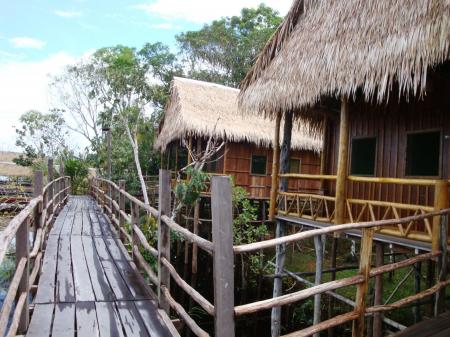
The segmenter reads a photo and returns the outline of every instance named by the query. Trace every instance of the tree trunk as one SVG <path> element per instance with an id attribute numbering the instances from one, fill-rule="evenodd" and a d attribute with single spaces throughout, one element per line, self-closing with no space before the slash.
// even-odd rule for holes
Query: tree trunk
<path id="1" fill-rule="evenodd" d="M 283 134 L 283 141 L 280 156 L 280 173 L 289 173 L 289 162 L 292 132 L 293 112 L 289 111 L 285 113 L 285 120 Z M 285 253 L 286 245 L 284 244 L 276 246 L 276 262 L 274 283 L 273 290 L 273 298 L 282 295 L 282 278 L 277 276 L 282 274 L 283 272 L 285 260 Z M 276 337 L 280 336 L 281 322 L 281 307 L 273 307 L 271 315 L 271 336 Z M 276 233 L 276 237 L 284 236 L 286 231 L 285 223 L 281 221 L 277 221 Z M 288 182 L 286 178 L 282 178 L 280 181 L 280 191 L 287 191 L 288 187 Z"/>
<path id="2" fill-rule="evenodd" d="M 324 237 L 317 235 L 313 237 L 314 239 L 316 258 L 315 285 L 320 285 L 322 281 L 323 258 L 324 248 Z M 321 294 L 314 295 L 314 308 L 313 325 L 319 324 L 321 320 Z M 314 334 L 313 337 L 320 337 L 320 332 Z"/>

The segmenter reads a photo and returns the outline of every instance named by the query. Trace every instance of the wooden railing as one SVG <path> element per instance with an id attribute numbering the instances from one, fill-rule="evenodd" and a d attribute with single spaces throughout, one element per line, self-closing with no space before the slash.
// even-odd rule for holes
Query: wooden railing
<path id="1" fill-rule="evenodd" d="M 359 192 L 354 191 L 347 191 L 347 197 L 345 201 L 346 210 L 345 217 L 349 222 L 372 221 L 391 219 L 396 219 L 423 214 L 436 210 L 448 207 L 448 203 L 445 207 L 440 207 L 440 201 L 443 190 L 448 190 L 448 182 L 432 179 L 408 179 L 350 176 L 347 179 L 348 184 L 367 184 L 367 196 L 356 198 L 350 196 Z M 328 193 L 315 194 L 298 192 L 279 192 L 277 202 L 279 214 L 288 215 L 319 221 L 333 223 L 335 219 L 335 205 L 336 201 L 333 186 L 329 186 Z M 397 223 L 389 227 L 376 228 L 376 232 L 423 241 L 431 242 L 433 237 L 432 225 L 427 218 L 405 224 Z M 299 180 L 313 180 L 335 182 L 336 176 L 332 175 L 284 174 L 279 174 L 280 178 Z M 397 189 L 398 193 L 390 192 L 394 196 L 389 196 L 389 188 L 393 190 Z M 381 192 L 387 189 L 388 193 Z M 395 200 L 400 198 L 400 202 Z"/>
<path id="2" fill-rule="evenodd" d="M 352 310 L 302 330 L 291 333 L 285 336 L 308 336 L 331 327 L 353 322 L 353 336 L 364 336 L 365 316 L 396 309 L 430 296 L 434 296 L 435 315 L 443 310 L 445 289 L 450 283 L 447 279 L 447 234 L 449 209 L 411 216 L 403 218 L 335 225 L 250 244 L 234 246 L 232 232 L 231 181 L 226 177 L 212 177 L 212 242 L 206 240 L 175 223 L 170 217 L 170 175 L 168 171 L 160 171 L 159 211 L 145 204 L 125 192 L 123 182 L 118 185 L 106 180 L 97 179 L 92 182 L 92 191 L 94 196 L 110 217 L 124 240 L 132 249 L 134 261 L 147 275 L 158 291 L 160 306 L 166 310 L 172 308 L 186 324 L 196 336 L 209 336 L 172 296 L 170 290 L 171 279 L 210 315 L 214 317 L 215 325 L 215 336 L 233 337 L 235 333 L 235 318 L 280 306 L 292 304 L 308 298 L 352 285 L 356 286 L 356 300 Z M 361 230 L 362 234 L 359 271 L 356 275 L 316 285 L 309 288 L 277 297 L 236 306 L 234 304 L 234 255 L 248 253 L 258 253 L 263 250 L 324 235 L 330 235 L 347 230 Z M 373 236 L 376 229 L 400 224 L 405 225 L 415 221 L 426 221 L 433 223 L 433 230 L 439 234 L 433 237 L 433 250 L 429 253 L 421 254 L 396 263 L 371 267 Z M 436 283 L 427 289 L 394 302 L 381 305 L 368 305 L 366 297 L 371 277 L 381 279 L 383 274 L 427 260 L 433 261 L 436 267 Z M 214 303 L 210 302 L 184 280 L 177 272 L 170 259 L 170 230 L 177 233 L 212 256 L 213 263 Z M 150 245 L 139 227 L 138 216 L 140 211 L 158 218 L 159 227 L 156 248 Z M 158 267 L 155 271 L 141 255 L 143 249 L 158 259 Z M 130 203 L 131 216 L 125 212 L 125 199 Z M 131 231 L 125 230 L 125 222 L 129 223 Z"/>
<path id="3" fill-rule="evenodd" d="M 30 299 L 37 287 L 36 283 L 41 266 L 42 257 L 48 231 L 57 215 L 67 200 L 70 187 L 70 177 L 63 176 L 53 180 L 53 170 L 52 161 L 49 161 L 49 183 L 43 187 L 43 176 L 42 171 L 35 172 L 34 187 L 34 197 L 24 209 L 12 219 L 0 235 L 0 264 L 2 263 L 15 238 L 15 271 L 7 292 L 0 314 L 0 336 L 14 336 L 26 333 L 28 327 L 30 314 Z M 33 238 L 30 243 L 30 233 L 34 233 Z M 15 308 L 11 317 L 11 312 L 15 302 Z M 8 329 L 8 321 L 10 324 Z"/>

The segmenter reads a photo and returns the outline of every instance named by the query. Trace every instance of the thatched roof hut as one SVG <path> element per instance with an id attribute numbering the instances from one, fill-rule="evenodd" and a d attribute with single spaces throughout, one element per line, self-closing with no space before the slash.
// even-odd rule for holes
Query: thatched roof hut
<path id="1" fill-rule="evenodd" d="M 250 113 L 256 111 L 261 114 L 271 114 L 281 111 L 310 107 L 316 103 L 324 96 L 354 96 L 359 89 L 367 101 L 376 98 L 378 102 L 388 99 L 390 90 L 394 84 L 398 84 L 399 94 L 422 94 L 426 88 L 427 70 L 435 65 L 441 63 L 449 58 L 450 37 L 450 0 L 348 0 L 344 1 L 332 0 L 295 0 L 290 11 L 282 24 L 267 44 L 243 82 L 240 97 L 240 106 Z M 314 117 L 308 109 L 303 109 L 303 116 Z"/>
<path id="2" fill-rule="evenodd" d="M 221 85 L 188 79 L 175 77 L 171 86 L 171 96 L 167 106 L 164 120 L 158 137 L 155 144 L 156 148 L 164 150 L 171 142 L 187 136 L 223 139 L 229 142 L 246 142 L 253 143 L 259 146 L 271 146 L 274 139 L 274 122 L 268 119 L 252 116 L 246 116 L 239 112 L 237 101 L 239 90 Z M 300 150 L 309 150 L 320 152 L 322 145 L 321 134 L 310 135 L 306 130 L 310 129 L 298 120 L 294 128 L 292 139 L 292 148 Z"/>

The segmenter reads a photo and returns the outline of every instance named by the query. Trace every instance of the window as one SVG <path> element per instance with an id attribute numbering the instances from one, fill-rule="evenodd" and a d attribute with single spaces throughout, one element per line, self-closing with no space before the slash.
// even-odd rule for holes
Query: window
<path id="1" fill-rule="evenodd" d="M 267 160 L 266 156 L 262 155 L 252 155 L 251 162 L 251 174 L 258 175 L 266 175 L 266 166 Z"/>
<path id="2" fill-rule="evenodd" d="M 440 131 L 428 132 L 412 133 L 407 135 L 406 167 L 406 176 L 439 176 L 439 171 L 441 136 Z"/>
<path id="3" fill-rule="evenodd" d="M 301 163 L 300 159 L 290 159 L 290 173 L 298 174 L 301 173 Z"/>
<path id="4" fill-rule="evenodd" d="M 352 140 L 351 161 L 351 175 L 371 176 L 375 175 L 375 168 L 376 146 L 376 137 L 371 137 L 369 138 L 357 138 Z"/>

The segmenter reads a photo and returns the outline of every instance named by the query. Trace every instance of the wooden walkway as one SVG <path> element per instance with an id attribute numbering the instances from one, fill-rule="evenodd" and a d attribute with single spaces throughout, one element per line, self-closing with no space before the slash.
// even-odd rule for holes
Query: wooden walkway
<path id="1" fill-rule="evenodd" d="M 450 336 L 450 312 L 446 312 L 446 313 L 434 318 L 423 321 L 410 327 L 395 334 L 391 335 L 391 337 L 446 337 Z"/>
<path id="2" fill-rule="evenodd" d="M 156 299 L 137 270 L 106 218 L 90 197 L 72 197 L 58 216 L 49 235 L 43 262 L 42 270 L 34 303 L 34 309 L 27 335 L 31 337 L 108 336 L 130 337 L 135 336 L 179 336 L 165 312 L 157 309 Z"/>

